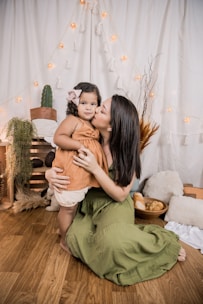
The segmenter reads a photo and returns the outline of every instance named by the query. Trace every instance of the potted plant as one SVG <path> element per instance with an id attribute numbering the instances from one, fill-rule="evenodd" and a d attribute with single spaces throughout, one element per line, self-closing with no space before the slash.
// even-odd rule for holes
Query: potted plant
<path id="1" fill-rule="evenodd" d="M 10 196 L 12 201 L 14 200 L 14 194 L 17 189 L 23 190 L 25 188 L 29 188 L 29 182 L 32 172 L 32 163 L 30 157 L 30 150 L 32 142 L 33 137 L 37 134 L 34 126 L 30 120 L 25 120 L 15 117 L 7 122 L 6 131 L 6 137 L 9 142 L 6 154 L 6 174 L 8 177 L 8 183 L 12 192 Z"/>
<path id="2" fill-rule="evenodd" d="M 30 112 L 31 120 L 38 119 L 47 119 L 56 121 L 57 119 L 57 114 L 56 110 L 52 108 L 53 101 L 52 90 L 50 85 L 46 84 L 43 89 L 41 99 L 41 107 L 34 108 L 30 109 Z"/>

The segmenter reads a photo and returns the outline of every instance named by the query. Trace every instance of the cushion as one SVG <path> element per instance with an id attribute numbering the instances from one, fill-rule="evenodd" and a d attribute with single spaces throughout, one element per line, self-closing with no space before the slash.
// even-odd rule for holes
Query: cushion
<path id="1" fill-rule="evenodd" d="M 196 226 L 200 228 L 201 229 L 203 229 L 203 199 L 196 199 L 191 197 L 183 196 L 172 196 L 169 203 L 169 207 L 164 219 L 165 221 L 170 222 L 168 221 L 173 221 L 180 224 Z"/>
<path id="2" fill-rule="evenodd" d="M 183 195 L 183 191 L 184 187 L 179 175 L 176 171 L 162 171 L 153 175 L 147 180 L 143 189 L 143 192 L 144 196 L 158 199 L 166 203 L 169 203 L 170 199 L 173 195 Z"/>

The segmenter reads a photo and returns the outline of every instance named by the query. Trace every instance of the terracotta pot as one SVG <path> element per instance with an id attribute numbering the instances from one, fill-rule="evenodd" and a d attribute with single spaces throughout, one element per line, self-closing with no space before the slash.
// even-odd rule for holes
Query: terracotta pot
<path id="1" fill-rule="evenodd" d="M 57 121 L 57 111 L 55 109 L 48 107 L 36 107 L 38 108 L 34 108 L 30 109 L 30 114 L 31 120 L 38 119 L 48 119 Z"/>

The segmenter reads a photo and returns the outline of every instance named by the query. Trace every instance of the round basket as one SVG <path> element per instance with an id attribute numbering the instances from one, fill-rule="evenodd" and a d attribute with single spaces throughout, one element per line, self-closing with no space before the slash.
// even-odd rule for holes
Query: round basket
<path id="1" fill-rule="evenodd" d="M 165 213 L 168 209 L 168 205 L 162 201 L 154 198 L 144 197 L 144 201 L 146 205 L 146 203 L 151 203 L 155 201 L 160 202 L 164 205 L 164 208 L 158 211 L 142 210 L 135 207 L 135 216 L 138 216 L 143 219 L 151 219 L 156 218 Z"/>

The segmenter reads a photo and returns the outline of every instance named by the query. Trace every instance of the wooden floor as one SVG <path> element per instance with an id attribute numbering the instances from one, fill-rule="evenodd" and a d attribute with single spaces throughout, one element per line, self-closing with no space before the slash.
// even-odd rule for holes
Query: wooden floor
<path id="1" fill-rule="evenodd" d="M 100 279 L 79 261 L 66 253 L 59 247 L 59 239 L 56 233 L 57 223 L 56 216 L 57 212 L 48 212 L 44 208 L 40 208 L 30 211 L 24 211 L 15 215 L 11 209 L 4 211 L 0 211 L 0 304 L 56 304 L 60 303 L 73 304 L 203 304 L 203 256 L 200 251 L 182 243 L 187 252 L 187 260 L 184 262 L 179 262 L 169 271 L 160 278 L 133 285 L 134 286 L 124 287 L 118 286 L 106 280 Z M 163 226 L 163 221 L 159 218 L 159 224 Z M 142 222 L 145 220 L 137 220 L 137 222 Z"/>

